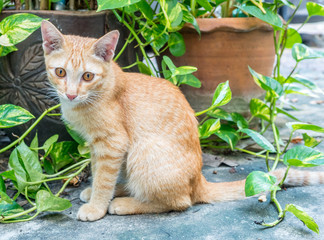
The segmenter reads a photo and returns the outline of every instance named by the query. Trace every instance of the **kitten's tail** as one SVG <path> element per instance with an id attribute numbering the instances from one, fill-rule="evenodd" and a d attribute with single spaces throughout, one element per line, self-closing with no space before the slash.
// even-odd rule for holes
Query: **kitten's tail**
<path id="1" fill-rule="evenodd" d="M 227 201 L 245 199 L 245 180 L 236 181 L 232 182 L 226 182 L 218 183 L 208 182 L 202 175 L 200 186 L 195 197 L 195 202 L 200 203 L 208 203 L 222 201 Z M 304 186 L 309 185 L 324 184 L 324 172 L 300 171 L 301 170 L 290 169 L 288 175 L 285 180 L 284 184 L 291 186 Z M 283 178 L 286 169 L 279 169 L 269 173 L 272 175 L 276 176 L 278 184 Z"/>

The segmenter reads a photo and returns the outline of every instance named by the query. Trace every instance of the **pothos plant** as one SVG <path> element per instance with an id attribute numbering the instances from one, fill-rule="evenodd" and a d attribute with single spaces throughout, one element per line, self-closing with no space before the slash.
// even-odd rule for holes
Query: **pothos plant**
<path id="1" fill-rule="evenodd" d="M 280 190 L 291 167 L 312 167 L 324 165 L 324 153 L 314 149 L 319 143 L 317 140 L 305 133 L 303 135 L 304 145 L 293 147 L 287 151 L 295 131 L 306 130 L 324 133 L 324 128 L 308 123 L 304 123 L 283 109 L 286 97 L 290 94 L 300 94 L 307 95 L 310 90 L 322 94 L 324 93 L 310 80 L 296 73 L 298 65 L 301 61 L 324 57 L 324 53 L 310 48 L 301 43 L 301 37 L 296 29 L 290 28 L 289 24 L 299 8 L 302 1 L 300 0 L 297 6 L 283 1 L 276 1 L 272 3 L 263 3 L 261 8 L 248 4 L 237 7 L 245 13 L 257 17 L 273 26 L 273 31 L 276 59 L 273 76 L 264 76 L 249 68 L 251 74 L 256 84 L 266 92 L 265 100 L 255 99 L 250 100 L 250 109 L 251 117 L 248 121 L 241 115 L 237 113 L 229 113 L 218 107 L 227 103 L 232 96 L 227 82 L 220 84 L 217 89 L 210 108 L 197 113 L 196 116 L 205 115 L 199 126 L 200 139 L 202 147 L 219 148 L 228 148 L 264 158 L 268 172 L 275 171 L 279 162 L 283 162 L 286 167 L 284 179 L 277 184 L 277 179 L 265 172 L 255 171 L 249 174 L 246 180 L 245 190 L 246 196 L 252 196 L 270 191 L 271 199 L 278 211 L 278 217 L 275 221 L 268 223 L 261 221 L 255 223 L 268 227 L 273 227 L 284 219 L 286 212 L 291 212 L 302 221 L 312 231 L 319 233 L 318 227 L 314 220 L 299 207 L 288 203 L 283 209 L 276 197 L 276 193 Z M 281 135 L 276 124 L 276 119 L 279 114 L 283 114 L 294 121 L 285 123 L 290 130 L 290 137 L 285 144 L 281 139 Z M 295 65 L 287 77 L 281 74 L 282 63 L 281 58 L 286 48 L 291 48 L 292 57 L 295 61 Z M 251 137 L 263 150 L 258 153 L 235 147 L 241 139 Z M 314 15 L 324 16 L 324 6 L 313 2 L 306 2 L 308 16 L 303 25 Z M 284 23 L 276 12 L 283 4 L 295 9 L 292 16 Z M 259 132 L 248 128 L 253 118 L 260 119 L 262 127 Z M 267 131 L 271 131 L 273 136 L 272 140 L 274 145 L 262 135 Z M 219 144 L 220 140 L 224 141 L 229 145 Z M 271 165 L 270 160 L 274 161 Z"/>

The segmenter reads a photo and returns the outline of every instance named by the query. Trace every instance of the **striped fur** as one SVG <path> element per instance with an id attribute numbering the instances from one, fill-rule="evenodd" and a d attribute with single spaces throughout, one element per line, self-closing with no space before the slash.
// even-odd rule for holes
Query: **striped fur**
<path id="1" fill-rule="evenodd" d="M 208 183 L 201 173 L 202 163 L 202 155 L 194 112 L 179 89 L 166 80 L 150 77 L 136 73 L 125 73 L 111 60 L 118 37 L 117 31 L 107 34 L 99 40 L 74 36 L 63 36 L 50 22 L 44 21 L 42 25 L 43 43 L 46 64 L 49 80 L 56 89 L 62 104 L 63 119 L 69 123 L 90 143 L 91 151 L 93 180 L 92 187 L 83 191 L 80 196 L 81 200 L 89 202 L 81 207 L 78 213 L 78 219 L 85 221 L 92 221 L 102 218 L 106 213 L 123 215 L 128 214 L 155 213 L 184 210 L 197 202 L 206 203 L 240 199 L 244 199 L 244 180 L 235 182 L 217 183 Z M 318 183 L 323 183 L 323 175 L 295 172 L 287 180 L 295 185 Z M 120 173 L 125 175 L 128 183 L 124 186 L 116 185 L 116 179 Z M 94 80 L 88 82 L 83 80 L 82 75 L 87 71 L 95 74 Z M 56 76 L 55 71 L 57 67 L 65 69 L 66 75 L 63 79 Z M 280 179 L 283 172 L 279 170 L 274 173 Z M 76 96 L 74 100 L 67 99 L 67 94 Z"/>

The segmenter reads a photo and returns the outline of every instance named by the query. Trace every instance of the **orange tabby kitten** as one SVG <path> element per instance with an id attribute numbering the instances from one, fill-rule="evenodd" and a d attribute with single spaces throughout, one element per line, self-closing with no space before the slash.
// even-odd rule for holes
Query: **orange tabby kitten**
<path id="1" fill-rule="evenodd" d="M 63 118 L 73 126 L 89 143 L 91 147 L 91 159 L 93 178 L 92 188 L 85 189 L 80 196 L 81 200 L 88 202 L 79 209 L 78 218 L 83 221 L 93 221 L 104 217 L 106 213 L 122 215 L 129 214 L 156 213 L 184 210 L 196 203 L 206 203 L 239 199 L 245 198 L 244 189 L 244 180 L 235 182 L 217 183 L 207 182 L 205 178 L 201 173 L 202 163 L 202 155 L 194 112 L 179 89 L 166 80 L 156 78 L 136 73 L 125 73 L 112 60 L 119 35 L 119 31 L 112 31 L 99 39 L 85 38 L 77 36 L 63 35 L 48 21 L 43 21 L 42 25 L 43 45 L 47 70 L 49 79 L 56 89 L 62 104 Z M 292 171 L 287 180 L 296 185 L 306 183 L 324 183 L 324 176 Z M 120 172 L 124 172 L 128 183 L 124 186 L 115 184 Z M 284 171 L 280 170 L 273 173 L 281 180 Z"/>

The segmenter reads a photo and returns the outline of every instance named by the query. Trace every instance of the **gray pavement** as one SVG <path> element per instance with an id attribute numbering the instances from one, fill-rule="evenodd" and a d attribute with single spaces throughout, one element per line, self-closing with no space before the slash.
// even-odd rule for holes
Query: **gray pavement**
<path id="1" fill-rule="evenodd" d="M 309 230 L 293 214 L 287 213 L 285 220 L 276 227 L 267 229 L 257 225 L 253 222 L 263 220 L 267 222 L 275 220 L 277 216 L 276 209 L 269 201 L 269 195 L 267 201 L 263 203 L 258 202 L 256 198 L 250 198 L 245 200 L 222 203 L 196 205 L 185 211 L 160 214 L 129 216 L 117 216 L 107 215 L 101 220 L 94 222 L 81 222 L 76 220 L 76 214 L 82 203 L 78 197 L 80 192 L 91 183 L 84 183 L 78 188 L 70 188 L 66 189 L 67 196 L 72 202 L 73 207 L 61 213 L 44 213 L 31 222 L 0 225 L 0 239 L 11 240 L 20 239 L 139 239 L 265 239 L 324 239 L 324 186 L 314 186 L 289 188 L 285 191 L 278 192 L 277 196 L 283 207 L 287 203 L 292 203 L 302 207 L 307 213 L 315 219 L 320 229 L 320 234 L 318 235 Z M 264 161 L 241 153 L 214 153 L 214 155 L 204 155 L 204 164 L 203 173 L 209 181 L 223 182 L 244 179 L 252 170 L 265 170 Z M 297 95 L 289 97 L 289 101 L 301 110 L 290 112 L 306 122 L 310 122 L 324 127 L 324 100 L 324 94 L 315 99 L 303 96 Z M 308 60 L 300 63 L 299 72 L 313 80 L 324 90 L 324 59 L 318 60 Z M 293 62 L 288 51 L 283 58 L 285 75 L 293 66 Z M 232 173 L 231 167 L 223 164 L 219 166 L 218 160 L 223 158 L 229 161 L 230 165 L 234 162 L 238 164 L 235 168 L 236 172 Z M 280 118 L 279 120 L 282 131 L 286 133 L 286 139 L 288 133 L 285 129 L 286 118 Z M 323 140 L 324 135 L 310 132 L 309 134 Z M 316 148 L 324 152 L 324 142 Z M 251 142 L 247 141 L 241 145 L 247 145 Z M 302 134 L 297 132 L 296 137 Z M 216 170 L 218 174 L 212 174 Z M 320 170 L 324 168 L 316 168 Z"/>

